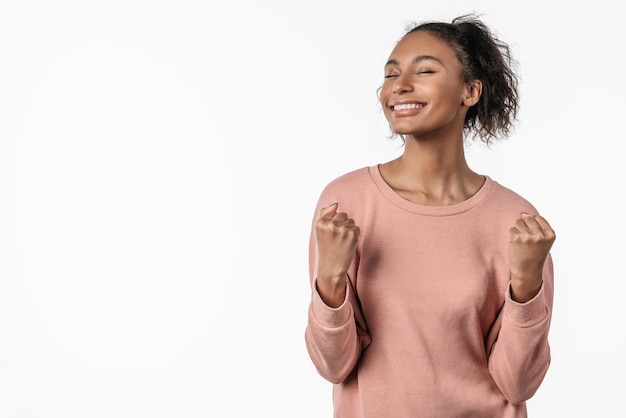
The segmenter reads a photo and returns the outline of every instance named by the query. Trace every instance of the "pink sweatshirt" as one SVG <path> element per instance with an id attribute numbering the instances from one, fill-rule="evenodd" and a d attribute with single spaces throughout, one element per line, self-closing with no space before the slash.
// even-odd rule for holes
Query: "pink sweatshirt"
<path id="1" fill-rule="evenodd" d="M 499 418 L 527 416 L 525 403 L 538 389 L 549 367 L 550 355 L 548 341 L 553 295 L 553 270 L 551 256 L 544 265 L 543 288 L 531 301 L 522 304 L 512 300 L 509 293 L 508 232 L 521 212 L 538 213 L 528 201 L 487 177 L 483 187 L 471 198 L 461 203 L 447 206 L 424 206 L 405 200 L 385 183 L 376 165 L 359 169 L 339 177 L 326 186 L 320 197 L 313 222 L 317 220 L 320 208 L 339 202 L 339 211 L 347 212 L 361 229 L 357 253 L 348 274 L 348 290 L 345 302 L 337 309 L 326 306 L 315 289 L 316 243 L 313 228 L 310 243 L 310 273 L 312 292 L 305 338 L 310 357 L 321 375 L 333 384 L 334 417 L 401 418 L 430 417 L 480 417 Z"/>

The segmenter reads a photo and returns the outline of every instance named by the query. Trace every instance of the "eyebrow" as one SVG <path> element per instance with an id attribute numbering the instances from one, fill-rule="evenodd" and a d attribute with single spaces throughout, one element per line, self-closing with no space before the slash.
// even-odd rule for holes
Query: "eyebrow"
<path id="1" fill-rule="evenodd" d="M 419 63 L 423 61 L 431 60 L 435 61 L 441 65 L 443 66 L 444 65 L 442 61 L 436 57 L 429 55 L 420 55 L 413 58 L 412 63 Z M 385 65 L 385 67 L 389 66 L 390 65 L 399 65 L 398 61 L 394 59 L 390 59 Z"/>

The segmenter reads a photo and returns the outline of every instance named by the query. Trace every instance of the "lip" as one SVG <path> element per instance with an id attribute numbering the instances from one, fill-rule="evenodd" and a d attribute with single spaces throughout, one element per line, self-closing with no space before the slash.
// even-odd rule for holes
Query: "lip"
<path id="1" fill-rule="evenodd" d="M 426 103 L 415 100 L 400 100 L 398 101 L 392 101 L 388 103 L 388 106 L 391 111 L 393 115 L 402 116 L 411 116 L 416 114 L 422 111 L 426 107 Z M 418 105 L 416 106 L 410 106 L 407 108 L 397 109 L 402 105 Z"/>

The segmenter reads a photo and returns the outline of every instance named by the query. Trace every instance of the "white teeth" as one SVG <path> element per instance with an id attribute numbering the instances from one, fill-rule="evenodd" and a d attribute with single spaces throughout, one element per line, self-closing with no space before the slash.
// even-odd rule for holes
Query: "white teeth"
<path id="1" fill-rule="evenodd" d="M 422 104 L 412 103 L 408 104 L 398 104 L 393 106 L 393 109 L 396 110 L 404 110 L 409 109 L 422 108 L 423 106 Z"/>

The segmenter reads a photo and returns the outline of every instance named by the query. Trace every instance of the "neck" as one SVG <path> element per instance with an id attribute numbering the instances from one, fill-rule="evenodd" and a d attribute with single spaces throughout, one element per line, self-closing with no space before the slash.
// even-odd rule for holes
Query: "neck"
<path id="1" fill-rule="evenodd" d="M 404 153 L 398 158 L 380 167 L 381 173 L 390 186 L 406 199 L 422 204 L 433 205 L 448 205 L 462 202 L 470 197 L 478 191 L 484 182 L 484 178 L 471 170 L 466 162 L 462 137 L 447 141 L 437 140 L 428 140 L 407 136 L 405 144 Z"/>

